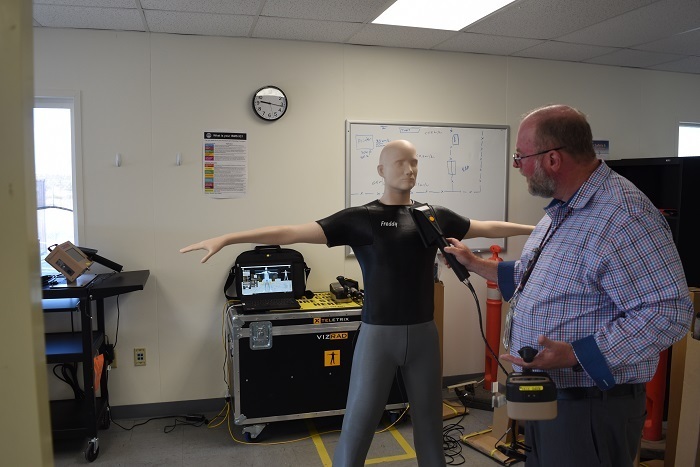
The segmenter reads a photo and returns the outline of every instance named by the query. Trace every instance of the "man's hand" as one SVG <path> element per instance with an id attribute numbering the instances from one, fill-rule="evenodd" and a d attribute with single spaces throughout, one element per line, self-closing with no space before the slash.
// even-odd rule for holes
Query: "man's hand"
<path id="1" fill-rule="evenodd" d="M 445 253 L 453 254 L 458 261 L 469 269 L 473 262 L 479 259 L 467 246 L 460 241 L 454 238 L 447 238 L 448 243 L 451 245 L 444 248 Z"/>
<path id="2" fill-rule="evenodd" d="M 578 363 L 571 344 L 561 341 L 555 341 L 549 339 L 542 334 L 538 339 L 538 345 L 545 347 L 535 357 L 531 363 L 526 363 L 521 358 L 508 354 L 500 355 L 500 359 L 525 368 L 546 370 L 564 368 L 570 368 Z"/>
<path id="3" fill-rule="evenodd" d="M 225 246 L 225 242 L 223 241 L 222 237 L 217 237 L 210 239 L 206 240 L 190 245 L 179 250 L 180 253 L 184 253 L 196 250 L 206 250 L 207 254 L 202 258 L 201 263 L 205 263 L 208 259 L 219 251 Z"/>
<path id="4" fill-rule="evenodd" d="M 465 266 L 471 272 L 473 272 L 490 281 L 497 282 L 498 266 L 498 262 L 481 258 L 475 255 L 467 246 L 457 239 L 453 238 L 446 239 L 451 245 L 444 248 L 444 253 L 454 255 L 458 262 Z"/>

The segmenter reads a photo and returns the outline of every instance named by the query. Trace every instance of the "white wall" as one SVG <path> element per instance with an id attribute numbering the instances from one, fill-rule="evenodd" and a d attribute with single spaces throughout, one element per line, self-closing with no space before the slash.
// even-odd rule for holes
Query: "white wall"
<path id="1" fill-rule="evenodd" d="M 610 139 L 612 157 L 649 157 L 676 154 L 678 121 L 700 121 L 700 76 L 457 53 L 267 40 L 166 35 L 127 32 L 36 29 L 35 34 L 35 69 L 37 90 L 68 89 L 82 92 L 85 234 L 81 242 L 131 269 L 150 269 L 151 276 L 145 290 L 120 297 L 119 366 L 111 374 L 110 395 L 113 406 L 221 397 L 224 393 L 221 327 L 224 300 L 222 288 L 228 268 L 238 254 L 252 245 L 231 246 L 200 266 L 201 253 L 178 254 L 179 247 L 229 231 L 320 219 L 344 207 L 344 120 L 409 121 L 510 125 L 512 148 L 520 115 L 536 106 L 556 102 L 577 106 L 589 115 L 596 139 Z M 249 193 L 244 199 L 212 200 L 203 195 L 201 185 L 202 131 L 212 129 L 248 132 L 249 144 Z M 483 372 L 483 348 L 471 295 L 447 272 L 442 273 L 446 286 L 444 375 Z M 338 274 L 361 279 L 356 261 L 345 258 L 343 248 L 329 249 L 321 245 L 295 245 L 311 267 L 310 289 L 323 292 Z M 254 116 L 249 105 L 253 92 L 264 84 L 277 84 L 289 94 L 289 110 L 282 120 L 269 125 Z M 536 223 L 547 200 L 530 197 L 518 170 L 510 169 L 508 211 L 511 222 Z M 144 368 L 132 365 L 132 348 L 146 346 L 148 363 Z M 116 299 L 107 301 L 108 332 L 113 338 L 116 325 Z M 516 259 L 525 239 L 510 239 L 505 259 Z M 485 282 L 472 276 L 478 294 L 485 303 Z M 120 169 L 112 164 L 117 151 L 124 156 Z M 176 153 L 183 153 L 183 166 L 175 166 Z"/>

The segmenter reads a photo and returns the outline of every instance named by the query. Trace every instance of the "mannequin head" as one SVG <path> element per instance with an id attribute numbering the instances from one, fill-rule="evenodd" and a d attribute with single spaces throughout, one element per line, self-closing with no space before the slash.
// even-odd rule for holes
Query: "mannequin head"
<path id="1" fill-rule="evenodd" d="M 415 186 L 418 169 L 418 161 L 416 149 L 410 141 L 402 140 L 395 140 L 388 143 L 381 151 L 377 168 L 379 174 L 384 180 L 384 193 L 380 201 L 386 204 L 410 204 L 410 191 Z"/>

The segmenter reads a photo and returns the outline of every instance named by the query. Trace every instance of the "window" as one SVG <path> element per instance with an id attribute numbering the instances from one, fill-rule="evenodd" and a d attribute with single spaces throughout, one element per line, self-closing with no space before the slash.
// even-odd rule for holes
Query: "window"
<path id="1" fill-rule="evenodd" d="M 678 156 L 683 157 L 700 156 L 700 123 L 680 123 L 679 128 Z"/>
<path id="2" fill-rule="evenodd" d="M 42 274 L 56 274 L 55 270 L 43 260 L 46 256 L 51 245 L 69 241 L 78 244 L 81 222 L 81 201 L 78 196 L 81 176 L 80 166 L 79 135 L 79 94 L 36 97 L 34 109 L 34 135 L 35 169 L 37 197 L 37 226 Z"/>

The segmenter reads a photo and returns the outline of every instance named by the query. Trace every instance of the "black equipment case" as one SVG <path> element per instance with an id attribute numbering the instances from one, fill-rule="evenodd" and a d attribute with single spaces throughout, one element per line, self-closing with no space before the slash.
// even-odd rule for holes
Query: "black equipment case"
<path id="1" fill-rule="evenodd" d="M 354 346 L 361 319 L 361 307 L 356 303 L 335 303 L 328 292 L 314 294 L 314 298 L 298 300 L 301 310 L 267 312 L 258 314 L 240 314 L 233 302 L 229 302 L 226 315 L 229 388 L 234 410 L 233 418 L 236 425 L 244 425 L 243 432 L 247 440 L 255 439 L 268 422 L 344 414 L 348 391 Z M 395 414 L 408 405 L 399 371 L 385 409 Z"/>

